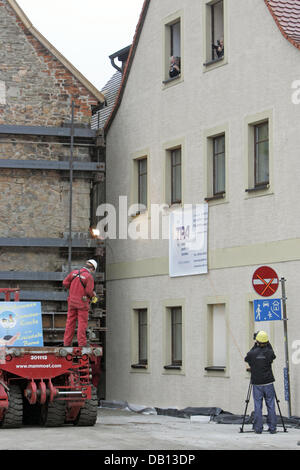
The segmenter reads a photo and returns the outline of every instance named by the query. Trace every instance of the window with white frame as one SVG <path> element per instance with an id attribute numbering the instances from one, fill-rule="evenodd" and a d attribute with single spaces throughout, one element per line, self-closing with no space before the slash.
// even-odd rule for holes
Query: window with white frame
<path id="1" fill-rule="evenodd" d="M 181 17 L 176 18 L 166 24 L 165 25 L 165 72 L 164 83 L 169 81 L 180 77 L 181 73 L 181 56 L 182 52 L 181 37 Z"/>
<path id="2" fill-rule="evenodd" d="M 134 217 L 147 211 L 148 207 L 148 154 L 142 154 L 138 156 L 134 155 L 132 159 L 132 172 L 130 194 L 130 216 Z"/>
<path id="3" fill-rule="evenodd" d="M 208 320 L 208 364 L 205 370 L 225 370 L 227 365 L 227 339 L 226 316 L 226 304 L 213 304 L 209 305 Z"/>
<path id="4" fill-rule="evenodd" d="M 168 364 L 163 367 L 166 369 L 181 369 L 182 364 L 183 360 L 182 353 L 182 326 L 182 306 L 172 307 L 168 307 L 167 310 L 167 331 L 166 331 L 168 338 L 167 344 L 169 349 L 167 352 L 167 358 Z"/>
<path id="5" fill-rule="evenodd" d="M 264 120 L 248 124 L 248 150 L 247 148 L 248 156 L 248 187 L 245 192 L 250 193 L 268 189 L 270 184 L 270 126 L 269 119 Z"/>
<path id="6" fill-rule="evenodd" d="M 225 134 L 213 138 L 213 196 L 221 195 L 225 193 Z"/>
<path id="7" fill-rule="evenodd" d="M 139 309 L 134 309 L 133 325 L 134 335 L 133 341 L 134 347 L 134 363 L 130 366 L 135 369 L 141 368 L 145 368 L 148 364 L 148 312 L 147 308 L 141 308 Z"/>
<path id="8" fill-rule="evenodd" d="M 214 200 L 225 198 L 226 192 L 226 136 L 225 132 L 219 132 L 216 134 L 206 136 L 206 146 L 207 184 L 207 195 L 205 199 L 208 202 Z"/>
<path id="9" fill-rule="evenodd" d="M 261 123 L 254 126 L 254 140 L 255 138 L 254 147 L 254 180 L 255 186 L 268 185 L 269 183 L 269 128 L 268 121 Z"/>
<path id="10" fill-rule="evenodd" d="M 224 37 L 225 31 L 224 3 L 224 0 L 214 0 L 206 3 L 206 23 L 205 27 L 206 35 L 206 58 L 205 65 L 209 65 L 217 61 L 220 61 L 224 59 L 225 47 Z"/>
<path id="11" fill-rule="evenodd" d="M 177 204 L 181 203 L 182 199 L 182 185 L 181 181 L 182 177 L 182 171 L 181 152 L 181 148 L 176 148 L 178 149 L 173 149 L 169 151 L 170 162 L 171 172 L 171 204 Z"/>
<path id="12" fill-rule="evenodd" d="M 182 311 L 181 307 L 172 307 L 171 310 L 171 361 L 172 365 L 182 365 Z"/>
<path id="13" fill-rule="evenodd" d="M 147 207 L 147 158 L 142 158 L 137 161 L 138 167 L 138 204 L 140 204 L 146 207 Z"/>
<path id="14" fill-rule="evenodd" d="M 147 309 L 139 309 L 138 312 L 138 346 L 139 344 L 138 351 L 138 360 L 139 364 L 142 364 L 147 365 L 148 361 L 148 344 L 147 337 L 148 328 L 147 317 Z"/>

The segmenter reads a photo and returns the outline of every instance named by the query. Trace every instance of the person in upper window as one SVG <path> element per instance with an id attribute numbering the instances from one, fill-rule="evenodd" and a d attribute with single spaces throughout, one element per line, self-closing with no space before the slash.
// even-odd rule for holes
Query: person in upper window
<path id="1" fill-rule="evenodd" d="M 217 51 L 216 52 L 218 58 L 222 58 L 224 55 L 224 43 L 223 39 L 221 39 L 217 41 L 217 45 L 214 45 L 213 43 L 213 49 Z"/>
<path id="2" fill-rule="evenodd" d="M 180 73 L 180 57 L 171 56 L 170 63 L 169 76 L 172 78 L 178 76 Z"/>

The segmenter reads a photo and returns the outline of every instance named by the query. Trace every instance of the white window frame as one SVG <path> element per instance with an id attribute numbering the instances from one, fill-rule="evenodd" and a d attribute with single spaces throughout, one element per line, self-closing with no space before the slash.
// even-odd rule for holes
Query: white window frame
<path id="1" fill-rule="evenodd" d="M 210 376 L 223 377 L 229 375 L 229 343 L 228 326 L 229 318 L 228 307 L 229 303 L 227 298 L 219 297 L 213 297 L 206 300 L 207 308 L 207 324 L 206 347 L 206 368 L 205 366 L 206 375 Z M 224 306 L 224 313 L 225 329 L 224 334 L 225 346 L 226 364 L 214 364 L 214 346 L 213 342 L 214 338 L 213 323 L 213 314 L 214 306 L 220 306 Z"/>
<path id="2" fill-rule="evenodd" d="M 273 121 L 273 110 L 267 110 L 245 118 L 244 128 L 245 142 L 244 156 L 245 166 L 245 199 L 273 194 L 274 189 L 273 186 L 273 156 L 274 152 Z M 255 126 L 263 123 L 268 121 L 269 137 L 269 184 L 262 186 L 255 186 L 255 175 L 254 177 L 255 159 L 254 136 Z"/>
<path id="3" fill-rule="evenodd" d="M 163 31 L 163 54 L 162 52 L 163 61 L 162 68 L 163 72 L 162 85 L 162 89 L 165 89 L 182 82 L 184 78 L 184 53 L 183 24 L 183 11 L 176 11 L 176 12 L 163 19 L 162 29 Z M 170 27 L 178 22 L 180 22 L 180 74 L 173 78 L 169 76 L 170 61 L 171 55 L 171 31 Z"/>
<path id="4" fill-rule="evenodd" d="M 203 59 L 203 70 L 206 72 L 214 69 L 218 67 L 226 65 L 228 62 L 228 0 L 223 0 L 223 25 L 224 33 L 223 37 L 224 43 L 224 53 L 223 57 L 212 61 L 212 40 L 211 17 L 211 6 L 219 2 L 221 0 L 205 0 L 203 4 Z"/>
<path id="5" fill-rule="evenodd" d="M 228 202 L 229 173 L 229 161 L 228 163 L 229 155 L 229 126 L 225 124 L 204 131 L 204 157 L 205 155 L 204 164 L 204 183 L 205 201 L 212 205 Z M 225 136 L 225 192 L 215 195 L 213 188 L 214 184 L 213 165 L 213 142 L 216 137 L 219 137 L 223 135 Z"/>

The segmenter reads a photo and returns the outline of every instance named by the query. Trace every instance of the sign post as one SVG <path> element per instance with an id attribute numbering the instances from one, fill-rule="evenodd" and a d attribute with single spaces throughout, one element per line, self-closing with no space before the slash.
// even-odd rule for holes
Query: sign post
<path id="1" fill-rule="evenodd" d="M 288 403 L 288 416 L 291 417 L 291 402 L 290 383 L 289 360 L 288 343 L 287 320 L 286 294 L 285 287 L 286 280 L 283 278 L 279 279 L 277 273 L 271 268 L 267 266 L 262 266 L 255 271 L 252 278 L 252 285 L 257 294 L 265 298 L 264 299 L 254 300 L 253 304 L 254 308 L 254 322 L 265 321 L 282 320 L 284 329 L 285 364 L 284 373 L 284 385 L 285 399 Z M 280 281 L 282 293 L 282 299 L 266 299 L 266 297 L 270 297 L 275 294 L 279 286 Z"/>
<path id="2" fill-rule="evenodd" d="M 286 296 L 285 285 L 286 280 L 283 278 L 280 279 L 282 292 L 283 315 L 284 338 L 285 354 L 285 358 L 284 379 L 285 395 L 285 399 L 288 403 L 288 417 L 291 418 L 291 401 L 290 384 L 289 361 L 288 343 L 287 320 Z"/>

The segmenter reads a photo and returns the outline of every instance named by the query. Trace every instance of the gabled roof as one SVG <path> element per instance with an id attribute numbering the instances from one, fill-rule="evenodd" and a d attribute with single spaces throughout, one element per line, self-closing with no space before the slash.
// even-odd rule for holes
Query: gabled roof
<path id="1" fill-rule="evenodd" d="M 297 48 L 300 49 L 300 0 L 263 0 L 267 6 L 271 14 L 284 37 Z M 105 132 L 107 132 L 114 118 L 121 103 L 124 91 L 136 50 L 148 9 L 151 0 L 144 0 L 144 2 L 135 34 L 125 69 L 123 77 L 115 103 L 111 113 L 105 125 Z"/>
<path id="2" fill-rule="evenodd" d="M 20 7 L 15 0 L 7 0 L 7 2 L 21 21 L 26 29 L 48 50 L 49 50 L 58 61 L 63 64 L 66 68 L 98 101 L 103 102 L 105 101 L 105 98 L 101 92 L 84 77 L 61 53 L 39 32 L 32 24 L 24 12 Z"/>
<path id="3" fill-rule="evenodd" d="M 278 27 L 285 38 L 297 48 L 300 49 L 300 0 L 265 0 L 266 4 Z"/>

